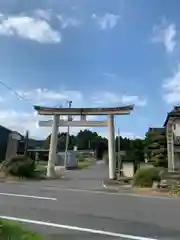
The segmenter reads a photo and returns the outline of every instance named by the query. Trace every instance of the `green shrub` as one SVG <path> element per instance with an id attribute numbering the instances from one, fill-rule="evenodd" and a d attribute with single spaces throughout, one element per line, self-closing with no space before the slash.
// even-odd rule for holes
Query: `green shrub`
<path id="1" fill-rule="evenodd" d="M 82 162 L 78 162 L 78 168 L 81 169 L 86 168 L 90 166 L 90 163 L 87 161 L 80 161 Z"/>
<path id="2" fill-rule="evenodd" d="M 28 229 L 27 229 L 19 224 L 18 223 L 0 219 L 0 239 L 3 240 L 43 240 L 43 237 L 40 236 L 34 232 L 32 232 Z"/>
<path id="3" fill-rule="evenodd" d="M 168 163 L 167 159 L 161 158 L 157 159 L 155 159 L 155 161 L 153 163 L 154 166 L 157 167 L 162 167 L 167 168 L 168 167 Z"/>
<path id="4" fill-rule="evenodd" d="M 2 170 L 7 174 L 16 176 L 21 177 L 28 177 L 26 178 L 32 177 L 35 171 L 35 163 L 32 159 L 27 157 L 23 155 L 19 155 L 14 157 L 13 157 L 8 160 L 4 161 L 2 164 Z"/>
<path id="5" fill-rule="evenodd" d="M 170 194 L 176 196 L 180 196 L 180 182 L 177 182 L 177 183 L 173 185 L 171 189 Z"/>
<path id="6" fill-rule="evenodd" d="M 78 162 L 84 162 L 85 161 L 85 157 L 81 155 L 79 155 L 78 158 Z"/>
<path id="7" fill-rule="evenodd" d="M 143 187 L 152 187 L 153 181 L 155 181 L 159 182 L 160 180 L 160 170 L 159 168 L 151 167 L 143 167 L 145 168 L 140 168 L 136 173 L 134 176 L 133 186 L 134 184 L 134 186 Z"/>

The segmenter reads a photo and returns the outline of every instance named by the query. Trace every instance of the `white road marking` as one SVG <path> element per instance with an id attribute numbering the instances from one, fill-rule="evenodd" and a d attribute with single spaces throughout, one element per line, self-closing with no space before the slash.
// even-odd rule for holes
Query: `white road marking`
<path id="1" fill-rule="evenodd" d="M 166 196 L 168 197 L 162 196 L 158 196 L 142 195 L 134 193 L 118 192 L 107 192 L 94 189 L 95 190 L 82 189 L 78 189 L 72 188 L 74 189 L 68 188 L 61 188 L 51 187 L 47 186 L 49 187 L 43 187 L 40 189 L 51 189 L 59 191 L 67 191 L 83 193 L 89 193 L 96 194 L 109 195 L 124 196 L 131 197 L 135 197 L 151 199 L 169 200 L 180 200 L 177 198 L 170 197 Z"/>
<path id="2" fill-rule="evenodd" d="M 39 187 L 32 185 L 18 185 L 18 187 L 25 188 L 27 189 L 28 188 L 34 189 L 52 190 L 59 192 L 60 191 L 68 191 L 72 192 L 87 193 L 93 194 L 108 195 L 122 196 L 131 197 L 135 197 L 147 199 L 158 200 L 178 200 L 179 202 L 179 198 L 178 197 L 164 196 L 154 196 L 139 194 L 135 193 L 121 192 L 109 192 L 97 189 L 88 189 L 70 188 L 66 188 L 65 186 L 61 187 L 49 186 L 43 186 Z"/>
<path id="3" fill-rule="evenodd" d="M 115 237 L 119 237 L 124 239 L 135 240 L 156 240 L 158 239 L 145 237 L 131 235 L 118 233 L 106 231 L 96 229 L 84 228 L 75 226 L 65 225 L 55 223 L 40 221 L 33 220 L 20 218 L 13 217 L 7 216 L 0 216 L 0 218 L 13 221 L 17 221 L 19 222 L 32 224 L 41 225 L 49 227 L 60 228 L 77 231 L 92 233 L 97 234 L 110 236 Z"/>
<path id="4" fill-rule="evenodd" d="M 40 196 L 26 195 L 19 194 L 9 193 L 0 193 L 0 195 L 5 196 L 12 196 L 16 197 L 31 198 L 35 199 L 48 200 L 57 201 L 57 198 L 42 197 Z"/>

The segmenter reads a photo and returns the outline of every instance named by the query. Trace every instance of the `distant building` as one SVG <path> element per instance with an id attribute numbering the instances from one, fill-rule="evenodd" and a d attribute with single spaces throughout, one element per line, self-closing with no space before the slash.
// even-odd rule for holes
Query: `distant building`
<path id="1" fill-rule="evenodd" d="M 7 146 L 9 135 L 12 131 L 0 125 L 0 161 L 1 161 L 5 159 Z"/>
<path id="2" fill-rule="evenodd" d="M 25 146 L 25 140 L 24 136 L 23 136 L 19 133 L 6 128 L 0 125 L 0 162 L 4 160 L 6 158 L 8 158 L 7 152 L 8 148 L 8 144 L 9 138 L 10 137 L 13 139 L 18 137 L 18 139 L 15 139 L 18 141 L 17 148 L 17 154 L 24 154 Z M 38 147 L 42 147 L 43 143 L 44 142 L 40 140 L 30 139 L 28 141 L 28 147 L 29 149 L 33 149 Z M 11 148 L 13 147 L 9 145 L 9 148 Z"/>
<path id="3" fill-rule="evenodd" d="M 169 171 L 180 170 L 180 106 L 175 106 L 173 110 L 167 114 L 166 120 L 165 121 L 164 126 L 166 129 L 167 147 L 168 163 L 168 167 Z"/>

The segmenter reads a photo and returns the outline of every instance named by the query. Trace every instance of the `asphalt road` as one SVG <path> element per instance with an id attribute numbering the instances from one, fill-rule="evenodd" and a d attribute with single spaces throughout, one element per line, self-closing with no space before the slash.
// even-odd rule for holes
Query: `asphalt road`
<path id="1" fill-rule="evenodd" d="M 48 239 L 54 240 L 87 239 L 130 239 L 143 240 L 158 239 L 167 240 L 180 239 L 180 199 L 162 198 L 140 197 L 124 194 L 106 193 L 99 190 L 102 178 L 108 173 L 106 167 L 102 165 L 96 165 L 89 169 L 78 171 L 69 171 L 67 174 L 69 178 L 63 181 L 30 182 L 21 184 L 5 183 L 0 183 L 0 215 L 6 218 L 13 218 L 22 222 L 30 228 L 39 232 L 44 235 Z"/>

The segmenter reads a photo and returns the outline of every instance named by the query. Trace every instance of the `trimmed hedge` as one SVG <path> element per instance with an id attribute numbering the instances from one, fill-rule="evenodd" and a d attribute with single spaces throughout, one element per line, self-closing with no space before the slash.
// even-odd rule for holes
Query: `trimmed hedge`
<path id="1" fill-rule="evenodd" d="M 152 187 L 153 183 L 153 181 L 155 181 L 160 182 L 161 178 L 160 177 L 160 170 L 159 168 L 151 167 L 143 167 L 145 168 L 140 168 L 136 173 L 134 176 L 133 185 L 139 187 Z"/>
<path id="2" fill-rule="evenodd" d="M 12 175 L 20 177 L 24 177 L 28 178 L 33 177 L 33 176 L 35 172 L 35 161 L 30 158 L 23 155 L 20 155 L 13 157 L 8 160 L 7 160 L 2 163 L 2 168 L 0 169 L 8 175 Z"/>

